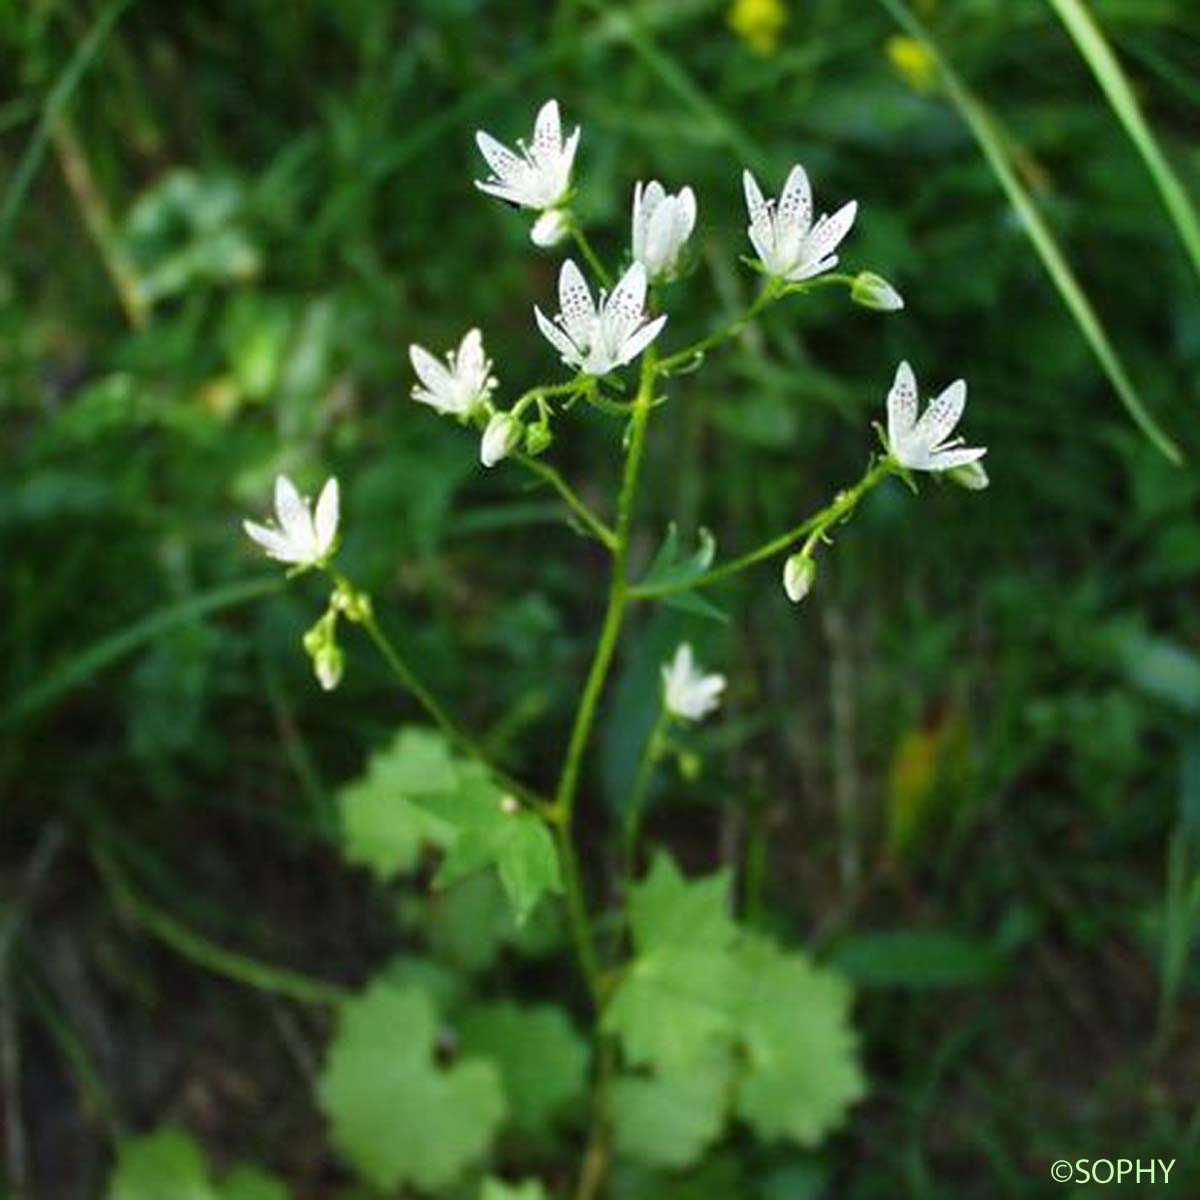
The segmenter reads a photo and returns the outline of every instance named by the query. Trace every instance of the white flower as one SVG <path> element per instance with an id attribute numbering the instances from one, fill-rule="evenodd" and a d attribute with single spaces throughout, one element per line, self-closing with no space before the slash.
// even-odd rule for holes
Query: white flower
<path id="1" fill-rule="evenodd" d="M 632 215 L 632 257 L 644 266 L 649 279 L 674 276 L 682 248 L 694 229 L 696 218 L 696 199 L 691 187 L 683 187 L 677 194 L 669 195 L 655 179 L 644 187 L 639 181 L 635 186 Z"/>
<path id="2" fill-rule="evenodd" d="M 509 412 L 497 412 L 490 419 L 481 440 L 480 458 L 483 465 L 490 468 L 510 454 L 521 442 L 524 432 L 521 422 Z"/>
<path id="3" fill-rule="evenodd" d="M 912 470 L 929 471 L 946 471 L 975 462 L 986 454 L 986 448 L 964 447 L 962 437 L 949 438 L 963 413 L 967 389 L 964 380 L 956 380 L 931 402 L 918 420 L 918 389 L 913 370 L 907 362 L 901 362 L 887 398 L 888 438 L 890 453 L 899 464 Z"/>
<path id="4" fill-rule="evenodd" d="M 243 524 L 248 535 L 271 557 L 279 561 L 305 567 L 322 565 L 332 553 L 339 520 L 339 488 L 337 479 L 331 477 L 323 487 L 316 505 L 315 515 L 287 476 L 278 475 L 275 485 L 275 512 L 277 527 L 266 526 L 247 520 Z"/>
<path id="5" fill-rule="evenodd" d="M 703 675 L 696 665 L 690 644 L 684 643 L 679 646 L 671 663 L 662 667 L 665 710 L 673 716 L 691 721 L 699 721 L 717 708 L 726 685 L 726 678 L 721 674 Z"/>
<path id="6" fill-rule="evenodd" d="M 457 350 L 447 353 L 445 366 L 423 347 L 413 344 L 409 350 L 411 363 L 421 383 L 410 392 L 414 400 L 430 406 L 442 414 L 451 414 L 463 419 L 469 418 L 479 406 L 483 404 L 497 385 L 497 381 L 491 373 L 492 363 L 485 355 L 480 330 L 471 328 L 462 339 Z"/>
<path id="7" fill-rule="evenodd" d="M 571 171 L 580 135 L 578 126 L 564 142 L 557 100 L 550 99 L 538 112 L 531 146 L 519 141 L 517 154 L 482 130 L 476 132 L 476 142 L 492 173 L 487 181 L 475 181 L 479 189 L 515 205 L 541 211 L 556 208 L 564 201 L 569 190 Z"/>
<path id="8" fill-rule="evenodd" d="M 541 332 L 559 351 L 564 362 L 584 373 L 600 376 L 632 361 L 653 341 L 666 323 L 666 314 L 647 322 L 644 308 L 647 285 L 646 270 L 640 262 L 633 263 L 608 296 L 601 290 L 598 307 L 579 268 L 569 258 L 562 265 L 559 281 L 560 312 L 552 322 L 535 305 L 535 316 Z"/>
<path id="9" fill-rule="evenodd" d="M 854 278 L 851 288 L 851 298 L 853 302 L 872 310 L 886 312 L 901 311 L 905 306 L 903 297 L 887 280 L 873 272 L 861 272 Z"/>
<path id="10" fill-rule="evenodd" d="M 748 234 L 762 264 L 770 275 L 792 282 L 807 280 L 836 266 L 838 259 L 834 252 L 853 224 L 857 210 L 857 201 L 850 201 L 831 216 L 822 215 L 814 225 L 812 221 L 812 198 L 810 185 L 803 167 L 798 164 L 791 169 L 778 202 L 764 199 L 756 180 L 748 170 L 743 173 L 744 190 L 750 221 Z"/>

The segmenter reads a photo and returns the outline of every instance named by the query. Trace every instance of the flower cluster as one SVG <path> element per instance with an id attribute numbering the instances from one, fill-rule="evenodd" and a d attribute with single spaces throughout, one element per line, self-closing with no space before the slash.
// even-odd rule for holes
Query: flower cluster
<path id="1" fill-rule="evenodd" d="M 552 397 L 582 398 L 619 413 L 627 410 L 601 390 L 621 385 L 608 378 L 643 355 L 662 334 L 669 316 L 656 310 L 660 288 L 685 272 L 698 212 L 696 193 L 687 185 L 672 193 L 657 179 L 634 184 L 627 267 L 613 286 L 594 289 L 577 260 L 566 256 L 558 273 L 558 312 L 549 317 L 535 304 L 533 322 L 574 376 L 568 382 L 530 389 L 507 409 L 495 406 L 498 382 L 480 330 L 472 327 L 442 359 L 416 343 L 408 351 L 416 382 L 412 399 L 479 432 L 479 460 L 488 468 L 521 451 L 535 457 L 551 444 Z M 742 174 L 753 266 L 768 279 L 750 317 L 771 300 L 823 284 L 845 285 L 855 304 L 892 313 L 905 307 L 899 291 L 876 273 L 836 274 L 839 248 L 855 224 L 858 208 L 854 199 L 815 219 L 812 186 L 802 164 L 790 168 L 778 197 L 766 198 L 750 170 Z M 483 192 L 536 214 L 531 240 L 546 248 L 571 235 L 602 286 L 609 281 L 571 212 L 572 174 L 581 135 L 579 126 L 564 136 L 558 103 L 551 98 L 539 108 L 530 144 L 518 140 L 515 151 L 480 129 L 475 140 L 491 174 L 475 184 Z M 988 486 L 981 460 L 987 451 L 953 435 L 966 405 L 966 383 L 956 379 L 921 411 L 916 380 L 909 363 L 901 361 L 886 400 L 885 452 L 874 473 L 934 472 L 974 491 Z M 330 478 L 313 508 L 283 474 L 276 480 L 274 524 L 245 523 L 246 532 L 269 556 L 298 570 L 328 567 L 335 550 L 339 512 L 338 480 Z M 666 712 L 684 720 L 697 720 L 716 707 L 725 679 L 699 673 L 686 643 L 663 673 Z M 783 565 L 784 591 L 797 604 L 810 593 L 816 578 L 815 550 L 844 510 L 836 510 Z M 342 672 L 335 636 L 337 609 L 332 608 L 305 640 L 322 686 L 333 687 Z M 745 321 L 665 361 L 664 369 L 698 359 L 710 344 L 734 334 Z M 591 528 L 611 539 L 614 535 L 593 518 Z"/>

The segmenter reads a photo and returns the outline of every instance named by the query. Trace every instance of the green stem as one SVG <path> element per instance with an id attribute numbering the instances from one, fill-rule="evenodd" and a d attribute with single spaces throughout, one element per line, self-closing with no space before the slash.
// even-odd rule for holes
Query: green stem
<path id="1" fill-rule="evenodd" d="M 783 284 L 778 279 L 769 278 L 755 300 L 746 311 L 729 325 L 684 349 L 664 358 L 657 368 L 661 374 L 668 374 L 677 367 L 687 364 L 708 351 L 739 335 L 772 302 L 780 296 Z"/>
<path id="2" fill-rule="evenodd" d="M 618 515 L 610 585 L 602 629 L 572 727 L 566 757 L 549 817 L 555 827 L 562 862 L 568 914 L 578 955 L 598 1008 L 603 999 L 594 935 L 587 912 L 572 833 L 573 815 L 582 763 L 600 699 L 617 646 L 629 591 L 627 574 L 630 534 L 656 374 L 654 351 L 649 351 L 643 361 L 638 391 L 634 402 L 629 444 L 618 504 Z"/>
<path id="3" fill-rule="evenodd" d="M 527 469 L 551 485 L 559 494 L 568 507 L 580 520 L 585 527 L 611 552 L 616 547 L 616 534 L 586 503 L 570 486 L 556 469 L 524 453 L 518 452 L 512 456 Z"/>
<path id="4" fill-rule="evenodd" d="M 119 905 L 127 911 L 151 934 L 182 956 L 210 971 L 261 991 L 286 996 L 304 1003 L 337 1004 L 349 995 L 344 988 L 230 951 L 209 941 L 148 902 L 132 888 L 109 853 L 97 845 L 92 853 L 98 871 Z"/>
<path id="5" fill-rule="evenodd" d="M 546 815 L 550 807 L 546 800 L 524 784 L 493 764 L 481 746 L 451 718 L 442 705 L 413 671 L 380 626 L 368 602 L 347 620 L 361 625 L 380 654 L 402 685 L 416 700 L 447 738 L 464 753 L 482 763 L 502 785 L 527 803 L 542 815 Z M 362 599 L 363 594 L 338 572 L 328 570 L 338 587 L 355 597 Z"/>
<path id="6" fill-rule="evenodd" d="M 657 599 L 681 592 L 708 586 L 782 552 L 804 537 L 815 540 L 830 527 L 849 516 L 865 495 L 898 469 L 893 459 L 885 456 L 872 466 L 856 485 L 839 493 L 832 503 L 797 526 L 768 541 L 750 552 L 690 579 L 629 589 L 629 597 L 636 599 Z"/>
<path id="7" fill-rule="evenodd" d="M 595 251 L 586 235 L 572 214 L 569 218 L 569 227 L 571 235 L 580 251 L 593 271 L 605 288 L 612 288 L 612 277 Z"/>
<path id="8" fill-rule="evenodd" d="M 632 788 L 624 821 L 623 836 L 623 854 L 627 879 L 631 879 L 636 865 L 634 859 L 647 793 L 654 769 L 661 756 L 663 738 L 670 723 L 670 715 L 665 707 L 661 707 L 657 719 L 644 745 Z"/>

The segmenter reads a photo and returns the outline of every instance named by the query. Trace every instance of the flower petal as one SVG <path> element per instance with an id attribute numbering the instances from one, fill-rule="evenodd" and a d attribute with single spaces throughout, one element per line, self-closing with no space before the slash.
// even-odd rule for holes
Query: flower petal
<path id="1" fill-rule="evenodd" d="M 542 163 L 550 163 L 559 157 L 562 149 L 561 123 L 558 102 L 554 99 L 550 99 L 543 104 L 536 118 L 532 148 L 534 156 Z"/>
<path id="2" fill-rule="evenodd" d="M 574 260 L 568 258 L 561 267 L 559 281 L 559 298 L 561 317 L 565 328 L 571 339 L 582 347 L 588 344 L 596 317 L 596 310 L 590 290 L 582 273 Z"/>
<path id="3" fill-rule="evenodd" d="M 838 246 L 853 225 L 857 212 L 857 201 L 850 201 L 831 216 L 822 218 L 818 222 L 805 242 L 804 257 L 809 260 L 818 260 L 831 254 Z"/>
<path id="4" fill-rule="evenodd" d="M 527 164 L 511 150 L 486 132 L 479 129 L 475 136 L 477 147 L 498 180 L 506 182 L 511 182 L 522 177 L 527 171 Z"/>
<path id="5" fill-rule="evenodd" d="M 338 530 L 340 510 L 340 492 L 337 477 L 330 477 L 324 486 L 317 502 L 315 513 L 315 528 L 317 549 L 321 557 L 325 557 L 331 549 Z"/>
<path id="6" fill-rule="evenodd" d="M 946 440 L 960 420 L 966 402 L 967 388 L 964 380 L 960 379 L 952 383 L 931 401 L 917 422 L 913 432 L 914 438 L 933 450 Z"/>
<path id="7" fill-rule="evenodd" d="M 784 185 L 776 212 L 776 221 L 781 229 L 794 230 L 800 238 L 808 234 L 812 221 L 812 199 L 811 188 L 808 177 L 802 165 L 796 164 L 791 170 Z"/>
<path id="8" fill-rule="evenodd" d="M 610 346 L 619 346 L 642 320 L 647 286 L 647 275 L 645 267 L 639 262 L 634 262 L 620 279 L 604 303 L 602 317 Z"/>
<path id="9" fill-rule="evenodd" d="M 918 399 L 917 381 L 908 361 L 902 361 L 898 366 L 893 384 L 887 396 L 887 411 L 888 439 L 894 454 L 901 449 L 910 438 L 917 419 Z"/>
<path id="10" fill-rule="evenodd" d="M 281 474 L 276 478 L 275 493 L 275 508 L 277 520 L 284 534 L 300 554 L 304 553 L 315 546 L 315 533 L 311 513 L 292 482 L 287 476 Z"/>
<path id="11" fill-rule="evenodd" d="M 583 360 L 581 349 L 577 347 L 563 329 L 543 314 L 539 308 L 535 306 L 535 319 L 542 334 L 559 352 L 564 362 L 571 366 L 579 368 Z"/>
<path id="12" fill-rule="evenodd" d="M 429 391 L 438 396 L 452 387 L 452 377 L 447 367 L 422 346 L 413 343 L 409 349 L 410 361 L 417 376 Z"/>
<path id="13" fill-rule="evenodd" d="M 280 531 L 249 520 L 243 520 L 243 527 L 248 536 L 262 548 L 271 558 L 284 562 L 294 563 L 302 560 L 303 555 L 298 555 L 290 540 Z"/>
<path id="14" fill-rule="evenodd" d="M 929 456 L 927 470 L 940 471 L 949 470 L 975 462 L 983 458 L 987 452 L 986 447 L 961 447 L 934 452 Z"/>
<path id="15" fill-rule="evenodd" d="M 616 365 L 625 365 L 637 357 L 659 334 L 667 321 L 667 314 L 663 314 L 646 324 L 625 339 L 618 347 Z"/>

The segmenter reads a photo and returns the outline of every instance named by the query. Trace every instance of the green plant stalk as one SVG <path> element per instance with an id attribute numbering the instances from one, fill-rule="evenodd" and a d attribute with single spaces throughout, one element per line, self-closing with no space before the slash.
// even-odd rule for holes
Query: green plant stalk
<path id="1" fill-rule="evenodd" d="M 597 254 L 576 218 L 571 214 L 568 219 L 571 236 L 590 267 L 605 288 L 611 288 L 613 281 L 612 277 Z"/>
<path id="2" fill-rule="evenodd" d="M 1146 166 L 1196 272 L 1200 276 L 1200 220 L 1181 181 L 1169 163 L 1146 121 L 1133 91 L 1108 41 L 1092 16 L 1083 0 L 1049 0 L 1070 34 Z"/>
<path id="3" fill-rule="evenodd" d="M 660 599 L 678 593 L 713 584 L 740 572 L 764 560 L 780 554 L 803 537 L 815 542 L 831 527 L 850 516 L 862 499 L 885 479 L 900 469 L 890 456 L 885 456 L 872 466 L 856 485 L 839 493 L 829 505 L 800 524 L 743 555 L 691 579 L 658 585 L 632 588 L 629 593 L 631 598 L 642 600 Z"/>
<path id="4" fill-rule="evenodd" d="M 407 662 L 381 628 L 373 612 L 369 608 L 351 621 L 361 625 L 376 648 L 405 690 L 409 692 L 449 740 L 466 754 L 486 766 L 498 781 L 544 816 L 548 809 L 547 802 L 526 785 L 494 765 L 480 745 L 453 720 L 442 705 L 409 666 Z M 337 584 L 354 595 L 362 595 L 343 576 L 330 571 Z"/>
<path id="5" fill-rule="evenodd" d="M 18 695 L 0 716 L 0 727 L 31 717 L 53 704 L 60 697 L 87 683 L 93 676 L 176 626 L 194 621 L 203 616 L 242 604 L 280 589 L 284 584 L 279 578 L 271 577 L 227 585 L 157 610 L 114 633 L 106 636 L 45 675 L 40 680 Z"/>
<path id="6" fill-rule="evenodd" d="M 659 364 L 658 369 L 661 374 L 669 374 L 672 369 L 688 363 L 712 349 L 736 337 L 750 325 L 765 308 L 779 296 L 782 288 L 781 281 L 773 277 L 767 280 L 759 294 L 747 310 L 731 323 L 720 330 L 665 358 Z"/>
<path id="7" fill-rule="evenodd" d="M 634 857 L 649 786 L 655 767 L 661 756 L 664 738 L 671 719 L 665 706 L 661 706 L 657 717 L 644 745 L 634 780 L 623 825 L 623 854 L 627 879 L 632 877 L 635 865 Z"/>
<path id="8" fill-rule="evenodd" d="M 130 886 L 113 859 L 102 847 L 94 846 L 93 857 L 99 872 L 118 904 L 152 935 L 182 956 L 210 971 L 264 992 L 279 994 L 306 1003 L 325 1005 L 338 1004 L 347 997 L 348 992 L 337 986 L 227 950 L 210 942 L 146 901 Z"/>
<path id="9" fill-rule="evenodd" d="M 604 998 L 595 938 L 588 913 L 572 833 L 575 800 L 583 761 L 598 706 L 619 639 L 629 591 L 627 572 L 631 529 L 656 375 L 656 360 L 652 350 L 644 357 L 631 422 L 629 444 L 619 497 L 617 525 L 610 584 L 604 620 L 594 656 L 575 717 L 553 805 L 547 815 L 554 828 L 561 858 L 568 915 L 578 957 L 598 1009 Z"/>
<path id="10" fill-rule="evenodd" d="M 1170 462 L 1181 466 L 1184 457 L 1175 442 L 1164 432 L 1145 407 L 1092 304 L 1078 282 L 1058 244 L 1029 193 L 1014 171 L 999 128 L 991 114 L 957 75 L 924 25 L 902 0 L 878 0 L 903 29 L 926 47 L 939 69 L 948 96 L 971 131 L 997 179 L 1018 215 L 1048 274 L 1133 422 Z"/>
<path id="11" fill-rule="evenodd" d="M 512 456 L 532 473 L 551 485 L 558 493 L 571 512 L 575 514 L 586 529 L 611 552 L 616 547 L 616 534 L 582 499 L 566 481 L 556 469 L 522 452 L 518 452 Z"/>

